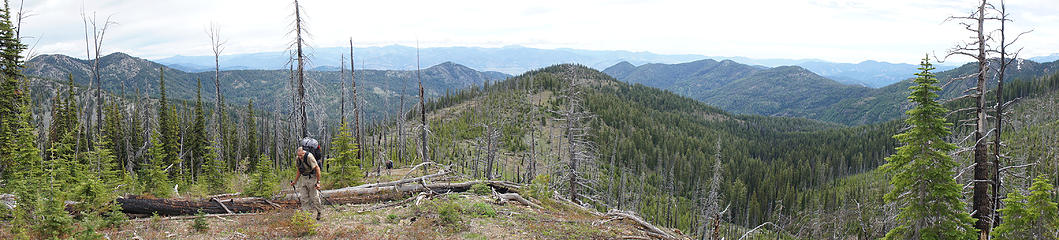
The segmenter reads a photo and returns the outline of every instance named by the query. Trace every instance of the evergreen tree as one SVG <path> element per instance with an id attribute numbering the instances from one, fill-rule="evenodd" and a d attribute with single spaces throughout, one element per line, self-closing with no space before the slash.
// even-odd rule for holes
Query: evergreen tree
<path id="1" fill-rule="evenodd" d="M 330 159 L 334 161 L 334 166 L 329 168 L 334 171 L 329 174 L 331 185 L 336 187 L 353 186 L 359 183 L 362 176 L 360 165 L 360 159 L 356 159 L 358 148 L 351 134 L 350 130 L 345 122 L 341 122 L 339 126 L 338 134 L 332 142 L 332 151 L 334 156 Z"/>
<path id="2" fill-rule="evenodd" d="M 103 170 L 117 170 L 116 174 L 126 175 L 123 162 L 128 158 L 126 151 L 126 147 L 124 127 L 124 119 L 125 113 L 120 107 L 118 102 L 112 100 L 106 105 L 102 133 L 102 142 L 104 145 L 98 147 L 106 147 L 113 155 L 114 165 L 109 165 L 110 169 Z"/>
<path id="3" fill-rule="evenodd" d="M 271 197 L 276 192 L 277 188 L 276 183 L 278 179 L 271 164 L 261 164 L 256 167 L 254 172 L 252 173 L 250 186 L 246 191 L 247 195 L 257 197 Z M 262 162 L 269 162 L 268 156 L 264 154 L 261 154 L 258 159 Z"/>
<path id="4" fill-rule="evenodd" d="M 44 162 L 46 176 L 49 180 L 54 188 L 60 189 L 59 193 L 63 193 L 67 191 L 67 186 L 77 186 L 84 178 L 85 166 L 81 163 L 81 159 L 75 152 L 75 139 L 74 132 L 67 132 L 60 136 L 58 141 L 54 142 L 48 150 L 48 157 Z"/>
<path id="5" fill-rule="evenodd" d="M 259 158 L 257 140 L 257 132 L 254 113 L 253 100 L 251 99 L 248 104 L 247 108 L 248 114 L 246 122 L 246 131 L 247 139 L 245 145 L 245 152 L 244 156 L 248 157 L 248 172 L 254 172 L 259 162 Z"/>
<path id="6" fill-rule="evenodd" d="M 171 192 L 170 190 L 171 184 L 165 172 L 167 153 L 164 145 L 160 139 L 158 132 L 154 131 L 150 136 L 152 145 L 148 151 L 151 158 L 150 162 L 140 169 L 139 179 L 143 187 L 143 193 L 154 195 L 155 197 L 164 198 L 170 196 Z"/>
<path id="7" fill-rule="evenodd" d="M 946 123 L 944 116 L 947 111 L 937 101 L 938 81 L 932 72 L 933 68 L 928 57 L 923 59 L 912 90 L 909 100 L 916 105 L 905 113 L 910 117 L 904 121 L 912 127 L 905 132 L 893 136 L 904 145 L 897 148 L 897 153 L 887 158 L 887 162 L 881 169 L 891 175 L 892 191 L 883 196 L 887 202 L 896 203 L 901 210 L 896 219 L 898 226 L 887 233 L 884 239 L 973 239 L 977 235 L 972 227 L 973 219 L 964 211 L 965 205 L 961 200 L 961 185 L 957 184 L 953 178 L 956 163 L 947 153 L 957 148 L 943 139 L 950 134 L 951 123 Z"/>
<path id="8" fill-rule="evenodd" d="M 194 109 L 194 116 L 193 124 L 189 132 L 189 138 L 187 142 L 188 155 L 191 162 L 189 167 L 191 170 L 192 180 L 197 180 L 202 165 L 205 161 L 204 157 L 207 153 L 208 141 L 206 135 L 206 119 L 204 106 L 202 101 L 201 92 L 202 87 L 201 80 L 198 80 L 196 101 Z"/>
<path id="9" fill-rule="evenodd" d="M 1010 239 L 1059 239 L 1059 210 L 1057 210 L 1057 203 L 1052 200 L 1055 195 L 1055 189 L 1047 177 L 1041 175 L 1036 178 L 1030 188 L 1030 197 L 1023 196 L 1018 190 L 1012 192 L 1004 199 L 1005 207 L 999 210 L 1002 214 L 1003 220 L 992 233 L 997 240 Z"/>
<path id="10" fill-rule="evenodd" d="M 212 146 L 207 146 L 206 155 L 204 155 L 205 162 L 203 165 L 203 175 L 200 181 L 205 183 L 208 193 L 215 194 L 225 193 L 229 191 L 228 182 L 225 173 L 227 172 L 223 162 L 218 161 Z"/>
<path id="11" fill-rule="evenodd" d="M 165 168 L 174 169 L 167 166 L 171 165 L 175 165 L 180 162 L 179 155 L 179 141 L 177 121 L 175 112 L 169 106 L 166 93 L 164 73 L 164 68 L 160 68 L 160 75 L 159 88 L 160 96 L 158 112 L 158 125 L 160 137 L 159 139 L 164 152 L 162 161 L 158 164 L 163 164 Z M 170 177 L 176 178 L 177 171 L 170 171 Z"/>
<path id="12" fill-rule="evenodd" d="M 52 122 L 49 129 L 48 136 L 48 146 L 50 146 L 56 142 L 61 140 L 62 136 L 70 132 L 78 131 L 78 107 L 75 99 L 74 98 L 74 83 L 72 73 L 69 77 L 67 84 L 68 88 L 64 98 L 60 98 L 61 94 L 57 94 L 53 101 L 52 108 Z"/>

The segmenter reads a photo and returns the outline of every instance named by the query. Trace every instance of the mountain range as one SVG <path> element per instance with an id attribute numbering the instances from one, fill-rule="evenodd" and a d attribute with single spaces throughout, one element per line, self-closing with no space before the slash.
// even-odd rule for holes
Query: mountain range
<path id="1" fill-rule="evenodd" d="M 123 94 L 131 96 L 138 92 L 144 92 L 151 96 L 157 96 L 160 69 L 165 69 L 167 93 L 170 99 L 192 100 L 196 97 L 197 79 L 202 81 L 202 95 L 205 102 L 213 102 L 216 97 L 213 72 L 187 72 L 123 53 L 113 53 L 99 59 L 99 66 L 104 90 L 117 95 Z M 256 108 L 278 113 L 285 112 L 291 102 L 290 93 L 290 73 L 286 70 L 226 70 L 220 72 L 221 89 L 227 102 L 236 106 L 244 105 L 253 98 Z M 413 89 L 417 88 L 416 72 L 401 70 L 369 70 L 361 69 L 356 71 L 358 92 L 366 119 L 381 119 L 387 115 L 396 114 L 400 93 L 405 92 L 407 96 L 405 104 L 411 106 L 417 94 Z M 425 94 L 429 97 L 442 96 L 447 92 L 506 79 L 509 75 L 496 72 L 481 72 L 453 62 L 444 62 L 421 70 Z M 63 55 L 41 55 L 28 61 L 24 73 L 28 76 L 65 83 L 68 76 L 73 76 L 75 85 L 88 86 L 91 72 L 91 62 Z M 349 72 L 342 74 L 337 71 L 306 71 L 308 81 L 307 94 L 314 96 L 310 107 L 327 119 L 337 119 L 336 114 L 327 115 L 330 110 L 338 108 L 342 80 L 349 89 Z M 56 94 L 52 88 L 46 95 Z"/>
<path id="2" fill-rule="evenodd" d="M 873 61 L 865 61 L 858 63 L 838 63 L 815 59 L 760 59 L 741 57 L 709 56 L 690 54 L 671 55 L 646 52 L 588 50 L 563 48 L 555 49 L 545 49 L 516 46 L 508 46 L 497 48 L 471 47 L 448 47 L 422 48 L 419 52 L 421 64 L 433 65 L 448 61 L 458 62 L 472 68 L 487 71 L 496 71 L 514 75 L 527 71 L 552 65 L 558 63 L 578 63 L 597 69 L 602 69 L 623 61 L 638 65 L 649 63 L 679 63 L 705 59 L 731 60 L 745 64 L 772 67 L 792 65 L 800 66 L 822 76 L 830 78 L 846 84 L 859 85 L 876 88 L 888 85 L 901 80 L 916 71 L 916 65 Z M 355 49 L 356 64 L 358 68 L 377 69 L 414 70 L 417 53 L 414 47 L 391 45 L 378 47 L 359 47 Z M 225 70 L 239 70 L 260 69 L 267 70 L 288 69 L 289 56 L 288 52 L 278 51 L 224 55 L 220 57 L 220 67 Z M 214 65 L 214 56 L 175 56 L 154 60 L 173 68 L 189 72 L 213 71 Z M 348 56 L 350 49 L 342 47 L 314 48 L 310 57 L 311 69 L 339 69 L 340 56 Z M 956 66 L 937 66 L 943 71 Z"/>
<path id="3" fill-rule="evenodd" d="M 853 85 L 846 85 L 797 66 L 785 66 L 770 68 L 743 64 L 728 60 L 717 61 L 709 59 L 677 64 L 648 64 L 637 66 L 623 61 L 602 71 L 624 82 L 635 83 L 663 89 L 713 105 L 734 113 L 775 116 L 801 117 L 851 125 L 856 125 L 883 122 L 898 118 L 909 107 L 906 98 L 913 74 L 908 74 L 904 80 L 876 89 Z M 1009 79 L 1022 80 L 1054 73 L 1059 69 L 1059 62 L 1041 63 L 1025 60 L 1008 70 Z M 973 73 L 977 66 L 973 64 L 966 64 L 961 67 L 945 71 L 935 70 L 940 81 L 944 83 L 951 79 Z M 962 81 L 949 85 L 939 93 L 944 97 L 955 97 L 972 85 L 972 81 Z M 995 79 L 988 85 L 995 86 Z"/>

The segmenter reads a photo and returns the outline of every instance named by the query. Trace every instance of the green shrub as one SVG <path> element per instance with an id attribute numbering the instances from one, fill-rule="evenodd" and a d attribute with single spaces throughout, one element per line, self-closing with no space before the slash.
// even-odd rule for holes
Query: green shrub
<path id="1" fill-rule="evenodd" d="M 298 236 L 307 236 L 316 234 L 316 229 L 318 226 L 318 224 L 314 217 L 312 213 L 308 211 L 296 211 L 292 216 L 290 220 L 289 228 L 292 233 Z"/>
<path id="2" fill-rule="evenodd" d="M 440 202 L 437 209 L 439 217 L 438 216 L 439 220 L 442 225 L 455 226 L 461 222 L 460 214 L 461 210 L 459 205 L 455 202 L 451 201 L 446 201 L 444 202 Z"/>
<path id="3" fill-rule="evenodd" d="M 193 222 L 191 226 L 192 230 L 196 231 L 197 232 L 204 232 L 209 230 L 209 225 L 204 213 L 200 210 L 196 215 L 197 217 L 193 219 Z"/>
<path id="4" fill-rule="evenodd" d="M 472 204 L 469 210 L 469 213 L 474 215 L 478 217 L 496 217 L 496 211 L 492 205 L 486 203 L 480 202 Z"/>
<path id="5" fill-rule="evenodd" d="M 548 187 L 550 183 L 550 175 L 544 174 L 546 175 L 538 175 L 532 180 L 531 184 L 527 186 L 525 192 L 527 196 L 538 199 L 551 199 L 553 194 Z"/>
<path id="6" fill-rule="evenodd" d="M 399 221 L 400 217 L 398 215 L 394 214 L 390 214 L 386 216 L 388 217 L 387 218 L 389 222 L 390 223 L 397 223 Z"/>
<path id="7" fill-rule="evenodd" d="M 492 188 L 485 184 L 479 183 L 471 186 L 470 191 L 475 194 L 484 196 L 485 195 L 491 195 L 492 191 Z"/>

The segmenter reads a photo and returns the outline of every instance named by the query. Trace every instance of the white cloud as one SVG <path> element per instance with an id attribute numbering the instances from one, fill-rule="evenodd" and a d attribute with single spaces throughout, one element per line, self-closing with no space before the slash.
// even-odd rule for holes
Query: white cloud
<path id="1" fill-rule="evenodd" d="M 317 47 L 345 46 L 350 35 L 358 45 L 414 45 L 417 38 L 422 46 L 486 46 L 521 45 L 535 47 L 646 51 L 675 54 L 694 54 L 764 58 L 815 58 L 844 62 L 876 60 L 914 63 L 925 52 L 941 52 L 967 36 L 955 23 L 941 23 L 947 16 L 966 13 L 973 8 L 975 1 L 913 0 L 878 1 L 874 0 L 748 1 L 680 0 L 494 1 L 490 0 L 444 1 L 332 1 L 302 0 L 312 36 L 310 43 Z M 84 3 L 84 8 L 103 18 L 110 16 L 119 23 L 107 32 L 105 52 L 121 51 L 148 58 L 158 58 L 176 55 L 210 55 L 205 29 L 212 21 L 219 25 L 228 41 L 226 54 L 283 50 L 289 42 L 288 30 L 292 12 L 290 1 L 260 0 L 194 0 L 172 1 L 98 0 Z M 35 49 L 40 53 L 60 53 L 84 57 L 84 36 L 80 16 L 81 2 L 65 0 L 43 0 L 28 2 L 26 8 L 36 14 L 24 24 L 24 35 L 41 38 Z M 1025 57 L 1059 52 L 1059 5 L 1047 0 L 1009 2 L 1009 10 L 1017 21 L 1014 28 L 1036 30 L 1024 39 Z"/>

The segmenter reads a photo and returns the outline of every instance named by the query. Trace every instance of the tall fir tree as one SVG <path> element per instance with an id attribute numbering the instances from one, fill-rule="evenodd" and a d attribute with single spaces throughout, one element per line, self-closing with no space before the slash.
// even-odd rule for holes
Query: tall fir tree
<path id="1" fill-rule="evenodd" d="M 159 139 L 165 154 L 160 164 L 163 164 L 163 169 L 170 169 L 170 177 L 175 179 L 177 171 L 168 166 L 179 163 L 179 134 L 175 112 L 169 106 L 166 93 L 164 68 L 160 68 L 160 73 L 159 90 L 160 96 L 158 112 L 158 126 L 160 135 Z"/>
<path id="2" fill-rule="evenodd" d="M 108 170 L 118 170 L 118 173 L 124 175 L 124 166 L 123 162 L 127 159 L 124 125 L 125 113 L 121 108 L 116 100 L 111 100 L 106 105 L 102 133 L 102 142 L 105 143 L 102 147 L 107 148 L 113 156 L 116 164 L 112 165 L 113 169 L 105 169 Z"/>
<path id="3" fill-rule="evenodd" d="M 1042 175 L 1035 178 L 1030 188 L 1030 196 L 1024 196 L 1018 191 L 1013 191 L 1004 199 L 1005 207 L 999 210 L 1002 214 L 1003 221 L 995 229 L 992 233 L 997 240 L 1017 239 L 1059 239 L 1059 209 L 1053 199 L 1056 193 L 1055 187 L 1049 183 L 1049 178 Z"/>
<path id="4" fill-rule="evenodd" d="M 205 161 L 203 156 L 207 155 L 208 140 L 206 134 L 206 116 L 201 94 L 202 84 L 201 80 L 198 80 L 197 87 L 196 103 L 194 109 L 193 124 L 189 132 L 189 137 L 187 146 L 189 158 L 191 163 L 189 167 L 190 169 L 192 180 L 197 180 L 202 165 Z"/>
<path id="5" fill-rule="evenodd" d="M 928 56 L 921 63 L 920 72 L 916 76 L 909 100 L 916 106 L 906 112 L 908 118 L 904 121 L 912 127 L 908 131 L 893 136 L 904 145 L 897 148 L 897 153 L 887 158 L 882 170 L 890 175 L 893 189 L 883 197 L 887 202 L 896 203 L 900 211 L 896 218 L 897 226 L 886 234 L 885 239 L 973 239 L 978 236 L 972 226 L 973 221 L 968 213 L 964 212 L 965 204 L 962 200 L 961 185 L 957 184 L 953 178 L 956 163 L 947 153 L 957 148 L 943 139 L 950 134 L 951 123 L 946 123 L 944 116 L 948 111 L 936 101 L 940 87 L 936 86 L 938 81 L 932 72 L 933 68 Z"/>
<path id="6" fill-rule="evenodd" d="M 246 133 L 247 139 L 245 145 L 245 151 L 244 156 L 248 158 L 248 173 L 254 172 L 259 164 L 259 158 L 257 139 L 257 128 L 254 111 L 253 100 L 251 99 L 247 106 Z"/>

